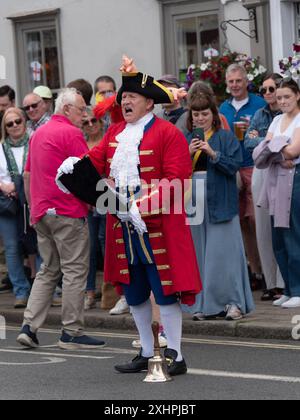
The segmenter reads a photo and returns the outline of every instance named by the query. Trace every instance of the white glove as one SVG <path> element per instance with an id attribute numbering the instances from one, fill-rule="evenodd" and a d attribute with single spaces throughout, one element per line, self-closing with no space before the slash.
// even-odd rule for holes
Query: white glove
<path id="1" fill-rule="evenodd" d="M 69 158 L 65 160 L 61 166 L 59 168 L 57 172 L 57 175 L 55 180 L 58 187 L 61 191 L 67 194 L 71 194 L 70 193 L 67 189 L 59 180 L 60 176 L 64 174 L 72 174 L 74 169 L 74 165 L 81 160 L 79 159 L 81 158 L 73 157 L 69 157 Z"/>
<path id="2" fill-rule="evenodd" d="M 131 217 L 129 213 L 130 212 L 125 213 L 117 212 L 117 216 L 121 221 L 123 223 L 129 222 L 131 221 Z"/>
<path id="3" fill-rule="evenodd" d="M 136 201 L 133 201 L 133 202 L 130 208 L 129 212 L 123 213 L 118 212 L 117 215 L 119 219 L 120 219 L 122 223 L 131 222 L 138 233 L 140 235 L 142 235 L 147 232 L 147 228 L 145 223 L 142 219 L 141 215 L 137 206 Z"/>
<path id="4" fill-rule="evenodd" d="M 70 157 L 64 161 L 58 170 L 58 173 L 60 173 L 60 175 L 65 174 L 72 174 L 74 169 L 74 165 L 82 159 L 75 157 Z"/>
<path id="5" fill-rule="evenodd" d="M 136 203 L 136 201 L 133 201 L 132 205 L 129 211 L 129 214 L 131 218 L 131 221 L 139 235 L 142 235 L 147 232 L 147 228 L 145 223 L 142 218 Z"/>

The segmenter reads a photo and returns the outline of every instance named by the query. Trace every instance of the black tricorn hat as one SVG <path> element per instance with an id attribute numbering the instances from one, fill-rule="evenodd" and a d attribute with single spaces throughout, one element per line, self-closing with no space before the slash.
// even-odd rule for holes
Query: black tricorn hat
<path id="1" fill-rule="evenodd" d="M 155 104 L 165 104 L 174 102 L 174 98 L 172 93 L 169 90 L 159 83 L 152 77 L 146 74 L 140 73 L 123 73 L 122 82 L 123 80 L 122 86 L 119 91 L 117 96 L 117 100 L 118 104 L 121 104 L 123 92 L 128 92 L 137 93 L 149 99 L 153 99 Z"/>

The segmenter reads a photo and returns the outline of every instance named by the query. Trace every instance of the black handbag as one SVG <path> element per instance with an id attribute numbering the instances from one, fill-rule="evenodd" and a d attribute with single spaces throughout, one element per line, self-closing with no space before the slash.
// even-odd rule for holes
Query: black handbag
<path id="1" fill-rule="evenodd" d="M 5 216 L 16 216 L 19 208 L 20 206 L 18 202 L 15 198 L 11 198 L 6 196 L 1 192 L 0 193 L 0 215 Z M 12 170 L 8 157 L 5 151 L 4 146 L 3 148 L 4 154 L 7 162 L 8 170 L 11 176 L 12 180 L 13 183 L 14 181 L 16 188 L 17 193 L 18 191 L 18 185 L 16 184 L 20 184 L 20 179 L 15 179 L 21 177 L 20 174 L 16 177 Z"/>
<path id="2" fill-rule="evenodd" d="M 16 216 L 18 209 L 18 204 L 16 200 L 12 198 L 10 198 L 6 196 L 1 192 L 0 195 L 0 215 L 3 216 Z"/>

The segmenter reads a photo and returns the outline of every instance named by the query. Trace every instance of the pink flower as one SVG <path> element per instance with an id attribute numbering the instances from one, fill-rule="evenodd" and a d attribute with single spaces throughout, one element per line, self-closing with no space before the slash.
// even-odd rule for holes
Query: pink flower
<path id="1" fill-rule="evenodd" d="M 293 44 L 293 49 L 296 53 L 300 53 L 300 45 L 298 44 Z"/>

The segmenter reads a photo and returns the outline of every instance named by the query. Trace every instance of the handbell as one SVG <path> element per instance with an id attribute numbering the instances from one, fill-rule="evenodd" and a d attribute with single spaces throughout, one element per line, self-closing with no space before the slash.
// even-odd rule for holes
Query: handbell
<path id="1" fill-rule="evenodd" d="M 153 322 L 152 327 L 154 338 L 154 357 L 149 360 L 148 367 L 148 373 L 144 381 L 144 382 L 149 383 L 161 383 L 168 382 L 173 380 L 168 373 L 167 364 L 166 360 L 161 357 L 159 341 L 159 326 L 158 322 Z"/>

